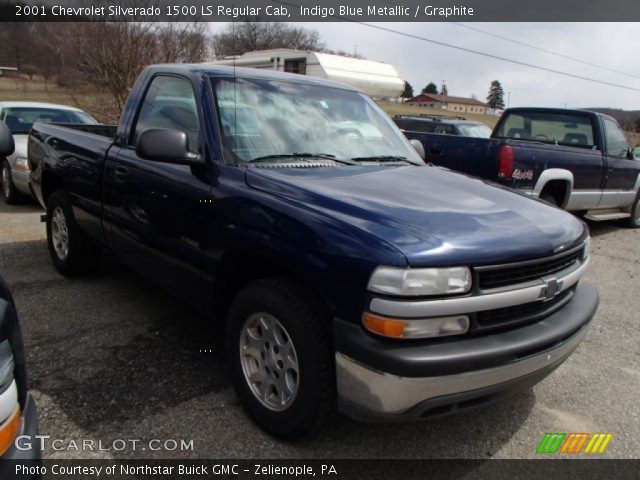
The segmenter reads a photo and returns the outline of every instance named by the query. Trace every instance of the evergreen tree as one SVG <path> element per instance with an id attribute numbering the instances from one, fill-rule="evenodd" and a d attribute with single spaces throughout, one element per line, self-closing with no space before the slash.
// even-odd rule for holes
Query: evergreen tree
<path id="1" fill-rule="evenodd" d="M 436 84 L 432 82 L 431 82 L 425 86 L 422 90 L 422 93 L 425 94 L 437 94 L 438 92 Z"/>
<path id="2" fill-rule="evenodd" d="M 405 86 L 404 91 L 402 95 L 403 98 L 412 98 L 414 95 L 414 93 L 412 85 L 407 81 L 405 81 Z"/>
<path id="3" fill-rule="evenodd" d="M 492 109 L 502 109 L 505 107 L 504 98 L 504 91 L 499 81 L 494 79 L 491 84 L 487 98 L 487 105 Z"/>

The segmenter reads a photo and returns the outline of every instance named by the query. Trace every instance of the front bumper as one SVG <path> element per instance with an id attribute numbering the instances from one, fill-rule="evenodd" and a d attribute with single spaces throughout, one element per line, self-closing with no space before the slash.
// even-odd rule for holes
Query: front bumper
<path id="1" fill-rule="evenodd" d="M 0 478 L 13 478 L 8 476 L 8 472 L 2 471 L 3 466 L 7 466 L 11 464 L 3 460 L 26 462 L 38 462 L 41 458 L 41 452 L 39 448 L 39 443 L 33 440 L 39 431 L 38 424 L 38 419 L 37 408 L 33 396 L 29 393 L 26 398 L 25 407 L 22 413 L 22 424 L 18 436 L 28 436 L 32 444 L 32 448 L 23 450 L 16 448 L 15 443 L 0 459 L 4 462 L 0 462 Z"/>
<path id="2" fill-rule="evenodd" d="M 476 406 L 533 386 L 569 357 L 585 337 L 589 323 L 595 314 L 598 304 L 597 290 L 591 285 L 580 283 L 571 302 L 552 315 L 539 322 L 504 332 L 474 337 L 445 339 L 428 342 L 389 341 L 367 333 L 358 325 L 336 320 L 334 325 L 336 342 L 336 368 L 339 408 L 343 413 L 360 420 L 411 420 L 425 418 Z"/>

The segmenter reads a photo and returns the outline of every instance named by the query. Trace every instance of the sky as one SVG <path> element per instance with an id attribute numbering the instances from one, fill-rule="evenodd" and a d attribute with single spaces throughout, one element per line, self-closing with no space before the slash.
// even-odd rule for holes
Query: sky
<path id="1" fill-rule="evenodd" d="M 328 48 L 358 53 L 371 60 L 385 61 L 394 65 L 400 76 L 411 83 L 416 94 L 431 80 L 439 86 L 445 79 L 449 95 L 469 97 L 473 94 L 482 101 L 486 98 L 491 80 L 499 80 L 508 94 L 509 106 L 542 106 L 576 108 L 585 107 L 608 107 L 629 110 L 640 110 L 640 23 L 467 23 L 463 25 L 563 55 L 562 57 L 489 35 L 452 23 L 420 23 L 399 22 L 372 24 L 386 28 L 534 65 L 628 87 L 636 91 L 586 81 L 453 49 L 359 24 L 329 23 L 299 23 L 295 25 L 317 30 Z M 213 33 L 224 24 L 209 24 Z"/>

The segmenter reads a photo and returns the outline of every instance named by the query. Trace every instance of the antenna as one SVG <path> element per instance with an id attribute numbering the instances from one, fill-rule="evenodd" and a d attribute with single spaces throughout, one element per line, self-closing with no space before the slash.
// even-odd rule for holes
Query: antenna
<path id="1" fill-rule="evenodd" d="M 237 84 L 236 67 L 236 38 L 235 23 L 235 19 L 232 19 L 232 33 L 233 41 L 232 39 L 233 57 L 233 84 L 234 98 L 233 102 L 234 108 L 234 133 L 233 131 L 234 138 L 237 138 L 237 95 L 236 88 Z"/>

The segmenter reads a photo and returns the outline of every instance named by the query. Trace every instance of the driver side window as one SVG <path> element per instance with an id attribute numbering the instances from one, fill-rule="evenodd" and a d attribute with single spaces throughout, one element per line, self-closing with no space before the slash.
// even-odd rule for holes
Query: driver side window
<path id="1" fill-rule="evenodd" d="M 606 143 L 606 153 L 610 156 L 620 158 L 627 158 L 628 146 L 626 138 L 624 134 L 619 127 L 617 123 L 610 119 L 606 118 L 604 120 Z"/>
<path id="2" fill-rule="evenodd" d="M 130 145 L 135 145 L 141 133 L 148 129 L 157 128 L 162 128 L 178 130 L 187 133 L 190 150 L 196 151 L 200 140 L 200 122 L 197 110 L 195 96 L 191 83 L 187 79 L 170 76 L 159 76 L 154 78 L 149 86 L 142 103 L 130 141 Z"/>

